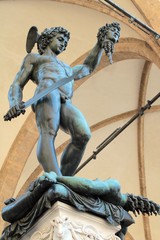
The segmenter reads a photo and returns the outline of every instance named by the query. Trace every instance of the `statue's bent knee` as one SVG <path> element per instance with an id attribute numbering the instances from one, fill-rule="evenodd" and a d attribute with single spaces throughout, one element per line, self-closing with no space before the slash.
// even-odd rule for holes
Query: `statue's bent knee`
<path id="1" fill-rule="evenodd" d="M 75 142 L 77 146 L 77 147 L 81 149 L 83 147 L 87 144 L 91 137 L 91 135 L 89 134 L 83 133 L 85 134 L 83 134 L 76 136 L 75 141 Z"/>

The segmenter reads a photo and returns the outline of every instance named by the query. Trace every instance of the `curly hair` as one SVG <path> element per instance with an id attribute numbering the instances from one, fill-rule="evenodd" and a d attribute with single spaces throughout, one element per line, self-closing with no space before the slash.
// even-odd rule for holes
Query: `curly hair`
<path id="1" fill-rule="evenodd" d="M 102 43 L 103 43 L 103 42 L 105 39 L 106 34 L 108 31 L 108 30 L 112 28 L 112 27 L 117 28 L 117 29 L 119 33 L 119 37 L 120 37 L 120 33 L 121 27 L 120 29 L 120 24 L 116 22 L 114 22 L 110 24 L 107 24 L 99 29 L 97 36 L 99 42 Z"/>
<path id="2" fill-rule="evenodd" d="M 70 38 L 70 33 L 67 31 L 69 30 L 67 30 L 62 27 L 53 27 L 51 28 L 46 28 L 41 34 L 37 42 L 37 48 L 40 55 L 42 55 L 54 36 L 56 36 L 57 33 L 61 33 L 67 38 L 68 42 Z M 65 48 L 67 45 L 66 43 L 66 45 Z"/>
<path id="3" fill-rule="evenodd" d="M 106 36 L 109 30 L 113 30 L 111 29 L 113 28 L 118 30 L 117 34 L 118 32 L 118 40 L 120 36 L 120 29 L 121 31 L 120 24 L 116 22 L 114 22 L 110 24 L 107 24 L 99 29 L 97 36 L 98 41 L 100 45 L 104 50 L 109 59 L 109 61 L 112 65 L 113 61 L 112 60 L 112 55 L 114 51 L 114 44 L 118 41 L 114 40 L 116 41 L 111 41 L 110 39 L 106 39 Z"/>

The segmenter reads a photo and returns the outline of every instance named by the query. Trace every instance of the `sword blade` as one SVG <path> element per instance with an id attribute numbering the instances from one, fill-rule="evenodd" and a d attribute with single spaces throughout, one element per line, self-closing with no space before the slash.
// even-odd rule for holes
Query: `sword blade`
<path id="1" fill-rule="evenodd" d="M 30 99 L 27 101 L 23 103 L 23 109 L 25 109 L 33 104 L 53 91 L 54 90 L 71 81 L 77 76 L 81 69 L 80 69 L 69 77 L 65 78 L 67 77 L 61 79 L 57 82 L 55 83 L 51 86 L 39 93 L 35 95 Z"/>

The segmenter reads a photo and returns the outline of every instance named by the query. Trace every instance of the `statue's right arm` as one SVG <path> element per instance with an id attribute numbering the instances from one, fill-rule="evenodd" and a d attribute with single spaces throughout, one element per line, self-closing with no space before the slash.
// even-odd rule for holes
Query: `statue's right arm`
<path id="1" fill-rule="evenodd" d="M 23 89 L 29 80 L 33 69 L 34 63 L 34 58 L 35 58 L 33 54 L 28 54 L 24 59 L 21 67 L 19 71 L 16 75 L 14 80 L 10 87 L 8 94 L 8 97 L 10 108 L 6 115 L 4 116 L 4 120 L 10 120 L 13 118 L 19 116 L 22 112 L 24 115 L 25 109 L 24 111 L 22 103 L 23 95 Z"/>
<path id="2" fill-rule="evenodd" d="M 21 102 L 23 97 L 23 89 L 24 87 L 27 83 L 30 78 L 31 72 L 32 74 L 33 66 L 33 58 L 31 54 L 28 54 L 24 59 L 21 67 L 19 71 L 16 75 L 14 80 L 11 86 L 10 87 L 8 95 L 9 103 L 10 103 L 10 107 L 12 107 Z"/>

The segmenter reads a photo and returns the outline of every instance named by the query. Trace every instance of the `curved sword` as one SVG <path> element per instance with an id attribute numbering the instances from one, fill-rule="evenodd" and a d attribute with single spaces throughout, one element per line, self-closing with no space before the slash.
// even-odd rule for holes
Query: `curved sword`
<path id="1" fill-rule="evenodd" d="M 30 99 L 23 104 L 23 109 L 25 109 L 33 104 L 37 101 L 44 97 L 50 93 L 54 90 L 62 86 L 71 81 L 77 76 L 81 69 L 80 69 L 69 77 L 66 77 L 61 79 L 57 82 L 56 82 L 52 85 L 47 88 L 39 93 L 38 93 L 35 95 Z"/>
<path id="2" fill-rule="evenodd" d="M 61 79 L 57 82 L 47 88 L 39 93 L 38 93 L 31 98 L 27 101 L 22 104 L 22 106 L 18 106 L 22 109 L 25 109 L 33 104 L 50 93 L 54 90 L 68 83 L 74 79 L 78 74 L 81 70 L 80 68 L 79 70 L 74 73 L 69 77 L 65 77 Z M 11 120 L 8 115 L 7 113 L 4 117 L 5 122 L 6 121 Z"/>

